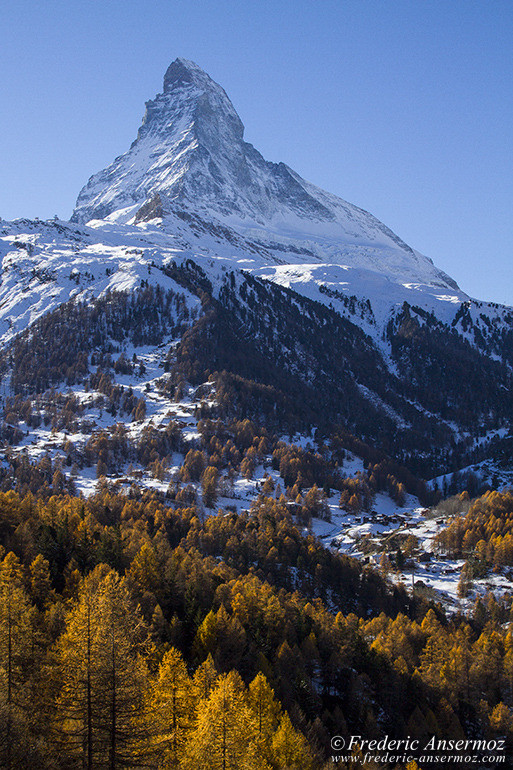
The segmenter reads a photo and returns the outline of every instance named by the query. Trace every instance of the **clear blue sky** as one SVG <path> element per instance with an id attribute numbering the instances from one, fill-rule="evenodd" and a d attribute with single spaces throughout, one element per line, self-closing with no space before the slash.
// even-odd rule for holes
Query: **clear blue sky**
<path id="1" fill-rule="evenodd" d="M 246 126 L 246 136 L 268 160 L 284 161 L 307 179 L 372 212 L 412 246 L 430 257 L 472 296 L 513 305 L 513 1 L 507 0 L 264 0 L 259 3 L 246 0 L 21 0 L 3 5 L 1 52 L 0 214 L 5 220 L 21 216 L 69 218 L 78 192 L 88 178 L 126 150 L 136 134 L 146 101 L 161 90 L 164 70 L 177 55 L 194 60 L 225 88 Z"/>

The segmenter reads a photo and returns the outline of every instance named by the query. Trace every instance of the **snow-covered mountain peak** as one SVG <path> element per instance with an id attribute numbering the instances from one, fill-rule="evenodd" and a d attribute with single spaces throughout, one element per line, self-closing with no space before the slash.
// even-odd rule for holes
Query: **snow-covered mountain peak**
<path id="1" fill-rule="evenodd" d="M 164 78 L 164 91 L 146 103 L 146 111 L 136 139 L 126 153 L 118 158 L 107 168 L 92 177 L 79 195 L 72 220 L 78 222 L 104 218 L 120 210 L 133 209 L 133 213 L 146 202 L 158 194 L 168 210 L 174 207 L 185 208 L 210 207 L 224 212 L 236 208 L 236 189 L 244 186 L 249 177 L 245 164 L 243 135 L 244 127 L 225 91 L 217 84 L 197 65 L 185 59 L 176 59 L 169 67 Z"/>
<path id="2" fill-rule="evenodd" d="M 172 112 L 177 102 L 182 105 L 185 113 L 191 108 L 194 129 L 197 139 L 207 148 L 214 150 L 213 144 L 219 144 L 221 139 L 239 142 L 243 139 L 244 127 L 229 98 L 223 88 L 210 78 L 208 74 L 193 62 L 183 58 L 177 58 L 169 67 L 164 76 L 164 95 L 167 99 L 166 105 Z"/>
<path id="3" fill-rule="evenodd" d="M 204 91 L 225 92 L 206 72 L 193 61 L 178 56 L 169 66 L 164 76 L 163 87 L 164 93 L 168 93 L 178 88 L 192 85 Z"/>
<path id="4" fill-rule="evenodd" d="M 169 91 L 178 84 L 189 84 L 193 83 L 197 85 L 207 85 L 213 82 L 205 72 L 195 63 L 182 57 L 178 57 L 169 66 L 164 76 L 164 92 Z"/>
<path id="5" fill-rule="evenodd" d="M 252 145 L 243 140 L 244 127 L 224 89 L 216 83 L 194 62 L 178 57 L 165 72 L 163 92 L 146 103 L 146 111 L 136 139 L 128 150 L 105 169 L 94 175 L 80 193 L 71 221 L 83 224 L 95 220 L 132 225 L 152 221 L 165 232 L 173 235 L 179 232 L 181 240 L 192 253 L 211 254 L 236 266 L 241 259 L 253 255 L 259 267 L 288 265 L 329 265 L 353 269 L 368 276 L 369 291 L 358 285 L 356 294 L 362 289 L 367 298 L 374 294 L 377 279 L 404 287 L 417 286 L 422 295 L 425 288 L 461 301 L 465 298 L 454 281 L 433 265 L 431 261 L 414 250 L 371 214 L 308 182 L 285 164 L 267 161 Z M 355 293 L 344 281 L 340 288 L 343 293 Z"/>

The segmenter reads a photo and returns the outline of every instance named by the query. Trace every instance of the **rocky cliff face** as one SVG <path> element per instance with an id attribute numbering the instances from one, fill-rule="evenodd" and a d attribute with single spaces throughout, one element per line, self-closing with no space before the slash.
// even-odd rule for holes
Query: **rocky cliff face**
<path id="1" fill-rule="evenodd" d="M 361 268 L 397 279 L 457 291 L 456 284 L 424 257 L 413 250 L 388 228 L 370 214 L 312 185 L 284 164 L 267 162 L 252 145 L 243 140 L 244 127 L 225 91 L 195 64 L 184 59 L 176 59 L 165 73 L 163 92 L 147 103 L 142 125 L 130 149 L 105 169 L 92 177 L 79 195 L 72 220 L 83 224 L 92 219 L 106 219 L 128 222 L 160 217 L 166 230 L 175 227 L 175 220 L 166 222 L 166 216 L 192 215 L 205 231 L 216 229 L 216 237 L 225 243 L 238 244 L 242 252 L 260 252 L 266 264 L 326 263 Z"/>

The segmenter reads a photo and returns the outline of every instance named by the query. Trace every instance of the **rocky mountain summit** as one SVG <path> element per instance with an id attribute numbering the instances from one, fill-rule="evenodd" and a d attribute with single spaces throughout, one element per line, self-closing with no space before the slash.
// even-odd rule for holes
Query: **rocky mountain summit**
<path id="1" fill-rule="evenodd" d="M 163 91 L 146 104 L 146 111 L 136 139 L 128 150 L 105 169 L 94 175 L 79 194 L 71 221 L 84 224 L 93 219 L 132 223 L 161 217 L 163 230 L 174 229 L 176 216 L 191 223 L 192 227 L 236 249 L 260 255 L 266 265 L 320 263 L 366 270 L 403 282 L 407 281 L 462 296 L 455 282 L 370 214 L 307 182 L 285 164 L 266 161 L 252 145 L 243 140 L 244 127 L 225 91 L 193 62 L 179 58 L 172 63 L 165 74 Z"/>

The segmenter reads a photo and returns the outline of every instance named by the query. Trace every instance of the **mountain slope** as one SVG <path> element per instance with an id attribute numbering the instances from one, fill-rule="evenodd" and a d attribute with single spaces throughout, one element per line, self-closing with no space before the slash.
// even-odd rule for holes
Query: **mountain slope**
<path id="1" fill-rule="evenodd" d="M 130 341 L 171 330 L 176 336 L 169 360 L 168 395 L 184 380 L 199 385 L 209 377 L 216 383 L 218 405 L 231 403 L 239 418 L 247 416 L 295 431 L 336 424 L 390 453 L 422 474 L 440 473 L 486 456 L 509 434 L 513 393 L 512 370 L 513 313 L 509 308 L 470 300 L 449 278 L 368 213 L 312 185 L 282 164 L 269 163 L 243 139 L 243 126 L 224 90 L 194 63 L 178 58 L 165 74 L 163 92 L 147 104 L 145 119 L 131 148 L 92 178 L 80 193 L 71 223 L 20 220 L 1 224 L 0 340 L 6 349 L 1 361 L 5 395 L 33 393 L 89 374 L 94 360 L 128 344 L 113 319 L 114 338 L 96 312 L 115 293 L 152 289 L 158 323 L 144 321 L 146 332 L 131 331 Z M 54 350 L 51 334 L 65 324 L 85 323 L 84 307 L 94 311 L 85 336 L 70 334 L 61 350 Z M 121 315 L 129 326 L 152 312 L 147 306 L 140 317 L 123 299 Z M 180 312 L 165 317 L 161 296 L 180 296 Z M 67 368 L 62 350 L 74 360 Z"/>
<path id="2" fill-rule="evenodd" d="M 482 459 L 493 447 L 490 441 L 507 435 L 512 407 L 513 379 L 509 367 L 479 350 L 453 328 L 406 306 L 387 328 L 391 360 L 357 324 L 363 316 L 372 316 L 368 305 L 356 302 L 348 307 L 347 319 L 331 308 L 249 274 L 232 271 L 223 273 L 216 286 L 206 270 L 190 259 L 182 263 L 147 264 L 139 287 L 129 292 L 106 291 L 99 300 L 81 293 L 37 320 L 15 338 L 0 357 L 0 369 L 14 394 L 33 397 L 49 388 L 74 385 L 87 380 L 95 365 L 110 372 L 114 365 L 109 356 L 115 353 L 130 357 L 131 345 L 153 345 L 167 361 L 164 381 L 158 387 L 171 401 L 186 381 L 196 387 L 208 381 L 214 384 L 216 410 L 223 415 L 239 419 L 248 418 L 273 430 L 307 433 L 317 427 L 323 435 L 342 428 L 383 450 L 419 474 L 430 477 Z M 119 281 L 116 271 L 102 280 Z M 171 333 L 175 342 L 164 342 Z"/>

